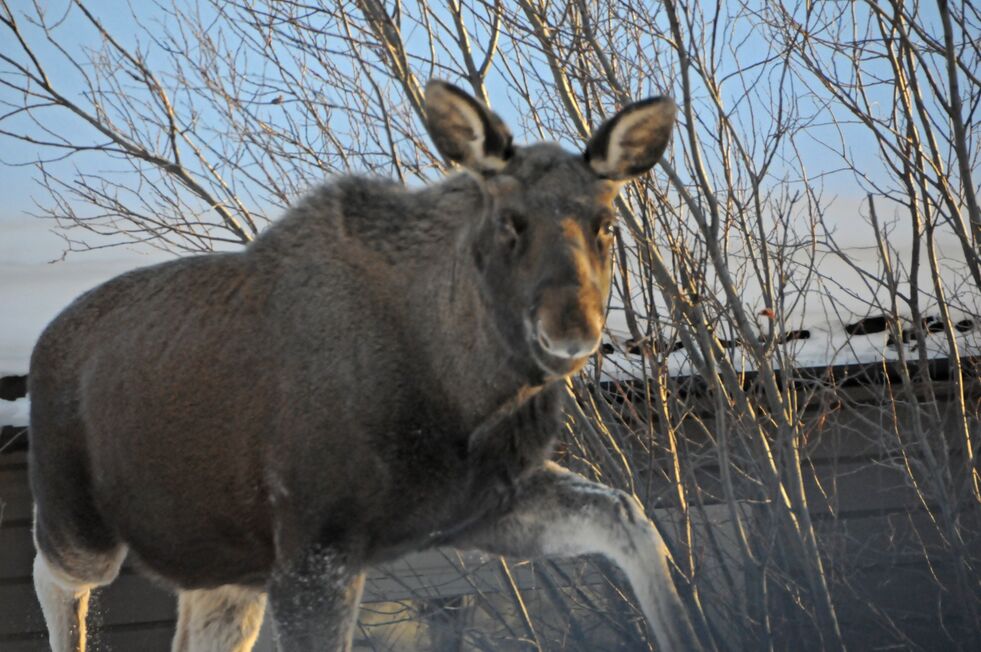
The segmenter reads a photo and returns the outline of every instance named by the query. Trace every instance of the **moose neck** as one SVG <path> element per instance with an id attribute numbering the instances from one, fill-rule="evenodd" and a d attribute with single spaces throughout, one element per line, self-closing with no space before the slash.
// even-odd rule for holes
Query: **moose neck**
<path id="1" fill-rule="evenodd" d="M 428 346 L 433 372 L 445 398 L 457 406 L 464 421 L 475 425 L 505 402 L 541 382 L 529 369 L 529 363 L 513 350 L 514 343 L 506 341 L 496 330 L 492 306 L 481 291 L 481 278 L 473 259 L 472 244 L 486 201 L 475 182 L 456 178 L 445 182 L 461 190 L 449 208 L 460 227 L 455 230 L 452 244 L 427 275 L 426 298 L 434 317 L 433 332 L 439 335 L 420 338 Z"/>

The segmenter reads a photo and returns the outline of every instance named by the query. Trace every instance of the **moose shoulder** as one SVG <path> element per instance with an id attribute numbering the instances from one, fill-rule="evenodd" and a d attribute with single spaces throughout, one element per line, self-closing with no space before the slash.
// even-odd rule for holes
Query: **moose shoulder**
<path id="1" fill-rule="evenodd" d="M 516 146 L 500 118 L 452 84 L 431 81 L 426 90 L 427 126 L 439 151 L 468 171 L 417 191 L 374 179 L 345 177 L 313 191 L 242 252 L 184 259 L 125 274 L 80 297 L 50 324 L 35 347 L 31 365 L 31 482 L 37 504 L 35 582 L 55 650 L 83 649 L 88 589 L 111 582 L 127 553 L 180 593 L 176 650 L 251 648 L 268 597 L 283 650 L 349 649 L 366 565 L 439 543 L 522 556 L 605 553 L 624 568 L 661 646 L 687 649 L 697 644 L 673 585 L 662 541 L 634 499 L 547 463 L 550 444 L 559 430 L 563 379 L 580 369 L 599 343 L 611 281 L 612 202 L 621 182 L 652 167 L 666 148 L 676 113 L 670 100 L 654 98 L 628 106 L 601 127 L 579 155 L 550 144 Z"/>

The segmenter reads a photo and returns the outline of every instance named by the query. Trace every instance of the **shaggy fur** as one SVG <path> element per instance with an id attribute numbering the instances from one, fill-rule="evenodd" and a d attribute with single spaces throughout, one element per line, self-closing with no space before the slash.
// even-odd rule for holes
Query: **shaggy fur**
<path id="1" fill-rule="evenodd" d="M 228 649 L 248 650 L 267 591 L 283 649 L 348 649 L 366 566 L 441 542 L 529 555 L 601 552 L 625 563 L 639 596 L 659 609 L 645 606 L 660 641 L 679 643 L 691 639 L 656 534 L 635 505 L 624 513 L 620 495 L 545 464 L 551 443 L 560 426 L 562 379 L 582 366 L 599 342 L 610 283 L 611 202 L 618 186 L 609 171 L 648 169 L 667 142 L 674 105 L 657 100 L 629 110 L 625 129 L 608 124 L 586 158 L 546 144 L 514 148 L 501 120 L 453 86 L 433 82 L 427 93 L 435 142 L 474 171 L 418 190 L 367 178 L 340 178 L 312 192 L 243 251 L 186 258 L 124 274 L 81 296 L 50 324 L 38 342 L 31 362 L 31 482 L 38 508 L 35 529 L 41 569 L 56 568 L 60 583 L 45 581 L 42 601 L 61 610 L 48 619 L 53 638 L 84 648 L 84 622 L 74 623 L 75 639 L 62 632 L 81 593 L 110 579 L 127 550 L 146 571 L 182 592 L 177 649 L 196 649 L 195 639 L 227 642 Z M 609 143 L 656 140 L 646 147 L 612 147 L 620 154 L 640 151 L 648 159 L 607 161 Z M 585 547 L 558 543 L 586 522 L 595 523 Z M 231 615 L 228 632 L 202 629 L 218 606 Z M 111 574 L 92 573 L 100 564 L 113 567 Z M 654 580 L 643 577 L 649 561 Z"/>

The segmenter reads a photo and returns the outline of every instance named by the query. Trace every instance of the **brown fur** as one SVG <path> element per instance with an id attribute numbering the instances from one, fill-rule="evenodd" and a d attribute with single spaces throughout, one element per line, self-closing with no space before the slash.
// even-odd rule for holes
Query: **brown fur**
<path id="1" fill-rule="evenodd" d="M 610 285 L 609 236 L 604 233 L 615 183 L 598 177 L 586 160 L 549 144 L 512 149 L 509 133 L 485 141 L 483 154 L 507 159 L 504 170 L 466 160 L 479 174 L 459 175 L 416 191 L 374 179 L 342 177 L 312 192 L 243 251 L 186 258 L 124 274 L 81 296 L 50 324 L 38 342 L 31 362 L 31 481 L 38 508 L 35 531 L 40 552 L 68 575 L 85 577 L 73 551 L 107 555 L 125 545 L 151 573 L 180 589 L 209 589 L 231 584 L 267 588 L 283 635 L 292 645 L 349 630 L 342 617 L 320 631 L 302 625 L 301 580 L 309 575 L 349 588 L 363 566 L 452 538 L 449 534 L 508 511 L 519 478 L 543 467 L 560 419 L 560 379 L 581 367 L 598 342 Z M 578 351 L 574 358 L 551 355 L 542 341 Z M 475 128 L 493 129 L 501 121 L 488 112 Z M 436 142 L 459 136 L 459 125 Z M 484 108 L 466 103 L 460 115 Z"/>

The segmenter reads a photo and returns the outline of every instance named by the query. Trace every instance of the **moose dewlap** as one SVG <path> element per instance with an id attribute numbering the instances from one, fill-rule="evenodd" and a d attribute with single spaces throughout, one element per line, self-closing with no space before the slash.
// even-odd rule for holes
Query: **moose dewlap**
<path id="1" fill-rule="evenodd" d="M 599 128 L 582 153 L 570 153 L 553 144 L 516 145 L 500 117 L 453 85 L 432 81 L 426 88 L 427 127 L 439 151 L 468 170 L 417 191 L 376 179 L 342 177 L 314 191 L 243 251 L 186 258 L 124 274 L 81 296 L 46 327 L 31 360 L 30 474 L 35 500 L 35 582 L 54 650 L 84 650 L 88 591 L 113 580 L 127 554 L 180 595 L 175 650 L 249 650 L 268 601 L 282 650 L 349 650 L 366 566 L 438 544 L 519 556 L 606 554 L 624 569 L 661 649 L 693 649 L 698 645 L 673 585 L 663 542 L 635 499 L 560 468 L 546 460 L 561 423 L 562 379 L 580 369 L 599 344 L 611 279 L 612 202 L 622 182 L 654 166 L 667 145 L 675 118 L 674 103 L 659 97 L 628 106 Z"/>

